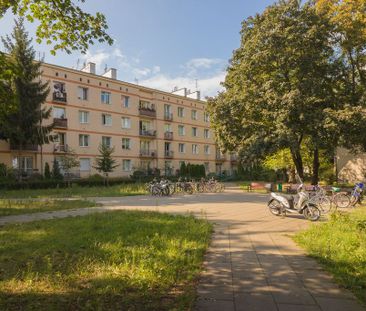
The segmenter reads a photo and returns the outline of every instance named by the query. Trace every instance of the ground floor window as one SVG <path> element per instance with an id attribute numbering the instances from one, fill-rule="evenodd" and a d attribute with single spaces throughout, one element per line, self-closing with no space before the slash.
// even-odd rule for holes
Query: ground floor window
<path id="1" fill-rule="evenodd" d="M 19 169 L 23 172 L 32 172 L 33 170 L 33 158 L 31 157 L 14 157 L 12 162 L 13 168 L 17 170 Z"/>
<path id="2" fill-rule="evenodd" d="M 221 175 L 222 173 L 222 164 L 216 164 L 216 173 L 217 175 Z"/>
<path id="3" fill-rule="evenodd" d="M 122 167 L 123 171 L 128 172 L 132 170 L 132 161 L 128 159 L 124 160 L 122 162 Z"/>
<path id="4" fill-rule="evenodd" d="M 79 159 L 80 167 L 80 171 L 90 171 L 90 159 L 88 158 L 81 158 Z"/>
<path id="5" fill-rule="evenodd" d="M 209 174 L 210 170 L 209 172 L 209 162 L 205 162 L 204 165 L 206 174 Z"/>

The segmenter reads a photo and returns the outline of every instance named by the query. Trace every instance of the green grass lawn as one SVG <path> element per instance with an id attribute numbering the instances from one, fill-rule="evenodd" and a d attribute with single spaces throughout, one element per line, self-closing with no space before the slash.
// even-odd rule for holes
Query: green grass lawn
<path id="1" fill-rule="evenodd" d="M 0 199 L 0 217 L 4 216 L 25 214 L 32 213 L 61 210 L 81 208 L 90 207 L 101 206 L 101 204 L 98 204 L 94 201 L 78 199 L 74 200 L 47 200 L 37 201 L 24 199 L 20 200 L 6 199 Z"/>
<path id="2" fill-rule="evenodd" d="M 333 275 L 340 285 L 351 290 L 363 303 L 366 303 L 366 206 L 351 213 L 344 214 L 336 213 L 331 216 L 329 222 L 312 226 L 307 230 L 296 235 L 295 240 L 299 245 L 305 248 L 310 255 L 315 258 Z"/>
<path id="3" fill-rule="evenodd" d="M 140 184 L 123 184 L 121 185 L 115 185 L 108 187 L 100 186 L 90 187 L 86 187 L 74 186 L 70 188 L 48 189 L 41 189 L 33 190 L 35 189 L 13 190 L 4 190 L 0 192 L 0 198 L 54 198 L 77 197 L 109 197 L 126 196 L 144 194 L 147 192 L 144 188 L 144 185 Z"/>
<path id="4" fill-rule="evenodd" d="M 175 216 L 150 212 L 136 212 L 120 211 L 82 217 L 50 220 L 38 222 L 0 227 L 0 310 L 160 310 L 186 310 L 190 308 L 195 297 L 194 285 L 202 264 L 204 254 L 210 239 L 212 227 L 207 221 L 197 219 L 192 216 Z"/>

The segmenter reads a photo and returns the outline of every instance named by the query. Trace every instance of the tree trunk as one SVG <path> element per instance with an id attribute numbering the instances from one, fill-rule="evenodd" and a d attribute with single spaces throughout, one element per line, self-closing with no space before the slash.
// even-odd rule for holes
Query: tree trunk
<path id="1" fill-rule="evenodd" d="M 303 164 L 302 158 L 299 146 L 298 148 L 290 148 L 292 159 L 296 168 L 296 171 L 300 178 L 303 180 L 304 176 L 304 173 Z"/>
<path id="2" fill-rule="evenodd" d="M 320 165 L 319 160 L 319 151 L 317 147 L 314 150 L 313 158 L 312 173 L 312 185 L 317 185 L 319 181 L 319 169 Z"/>

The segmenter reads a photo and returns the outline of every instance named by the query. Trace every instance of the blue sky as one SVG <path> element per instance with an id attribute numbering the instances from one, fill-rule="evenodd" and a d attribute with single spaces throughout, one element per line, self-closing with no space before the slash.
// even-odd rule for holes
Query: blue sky
<path id="1" fill-rule="evenodd" d="M 225 78 L 225 69 L 234 49 L 239 46 L 241 23 L 244 19 L 261 11 L 267 6 L 275 2 L 272 0 L 187 0 L 183 1 L 173 0 L 86 0 L 85 10 L 92 12 L 100 11 L 106 15 L 109 26 L 109 33 L 115 40 L 115 45 L 99 44 L 93 45 L 85 56 L 74 52 L 71 56 L 59 51 L 55 57 L 48 54 L 49 47 L 42 45 L 35 45 L 36 50 L 45 53 L 45 61 L 69 67 L 76 67 L 79 58 L 79 68 L 84 61 L 95 61 L 98 66 L 98 72 L 102 73 L 105 66 L 118 68 L 118 79 L 134 83 L 138 80 L 138 84 L 169 91 L 175 86 L 195 89 L 195 80 L 198 79 L 198 87 L 205 96 L 215 95 L 220 88 L 220 82 Z M 0 22 L 0 36 L 11 32 L 13 24 L 13 17 L 8 13 Z M 27 24 L 30 35 L 34 34 L 35 25 Z"/>

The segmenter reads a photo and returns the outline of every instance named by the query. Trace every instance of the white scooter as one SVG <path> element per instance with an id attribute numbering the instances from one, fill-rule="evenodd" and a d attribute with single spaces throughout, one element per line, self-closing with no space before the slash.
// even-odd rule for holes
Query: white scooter
<path id="1" fill-rule="evenodd" d="M 268 203 L 268 207 L 270 211 L 273 215 L 280 216 L 286 216 L 286 213 L 294 213 L 303 214 L 306 219 L 313 221 L 317 221 L 321 216 L 321 211 L 315 203 L 310 200 L 309 195 L 305 190 L 304 192 L 304 186 L 300 178 L 299 179 L 301 183 L 297 189 L 297 196 L 281 194 L 272 192 L 270 200 Z"/>

